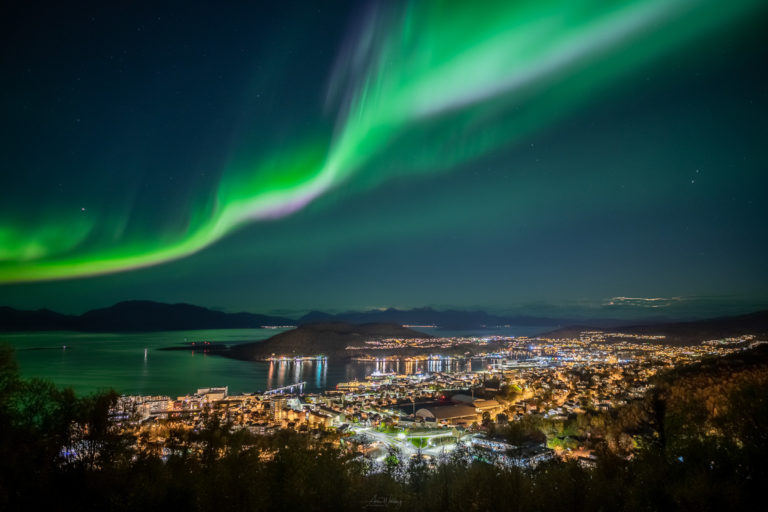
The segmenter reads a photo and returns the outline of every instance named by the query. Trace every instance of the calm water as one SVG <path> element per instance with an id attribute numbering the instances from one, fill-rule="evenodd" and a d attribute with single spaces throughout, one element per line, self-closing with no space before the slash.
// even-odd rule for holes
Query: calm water
<path id="1" fill-rule="evenodd" d="M 0 334 L 0 343 L 7 343 L 16 348 L 16 356 L 23 376 L 44 378 L 58 385 L 71 387 L 78 393 L 87 393 L 108 388 L 127 394 L 164 394 L 174 396 L 191 393 L 200 387 L 228 385 L 231 393 L 260 391 L 300 381 L 307 381 L 307 392 L 334 387 L 338 382 L 364 378 L 376 370 L 403 373 L 443 371 L 466 369 L 466 364 L 455 361 L 432 361 L 419 363 L 395 362 L 336 362 L 312 361 L 275 363 L 238 361 L 219 356 L 181 351 L 161 351 L 156 349 L 193 341 L 215 341 L 230 344 L 265 339 L 281 331 L 269 329 L 229 329 L 120 334 L 57 332 Z M 471 335 L 465 332 L 450 333 L 428 330 L 437 335 Z M 529 335 L 538 332 L 524 329 L 514 331 L 518 335 Z M 474 362 L 475 369 L 479 369 L 483 362 Z"/>

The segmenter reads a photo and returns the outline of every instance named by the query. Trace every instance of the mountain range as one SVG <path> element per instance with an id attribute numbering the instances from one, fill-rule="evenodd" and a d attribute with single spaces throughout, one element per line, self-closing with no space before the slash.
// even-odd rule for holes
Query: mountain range
<path id="1" fill-rule="evenodd" d="M 477 330 L 508 325 L 519 326 L 539 326 L 544 330 L 565 326 L 566 330 L 556 331 L 563 333 L 577 329 L 566 327 L 577 325 L 579 329 L 588 328 L 633 330 L 637 333 L 655 329 L 660 325 L 666 325 L 676 332 L 694 333 L 697 325 L 704 325 L 703 330 L 728 331 L 723 319 L 672 323 L 663 319 L 646 319 L 641 325 L 636 321 L 609 319 L 578 320 L 565 318 L 493 315 L 483 311 L 437 310 L 428 307 L 402 310 L 392 308 L 379 310 L 355 311 L 333 314 L 314 310 L 298 319 L 244 312 L 238 313 L 227 313 L 185 303 L 171 304 L 142 300 L 133 300 L 118 303 L 110 307 L 95 309 L 79 315 L 66 315 L 45 309 L 29 311 L 0 306 L 0 332 L 64 330 L 90 332 L 131 332 L 177 330 L 244 328 L 258 328 L 264 326 L 292 326 L 322 323 L 373 324 L 395 324 L 405 326 L 432 326 L 449 330 Z M 764 322 L 765 311 L 739 317 L 727 317 L 740 324 L 747 322 Z"/>
<path id="2" fill-rule="evenodd" d="M 466 329 L 489 328 L 506 325 L 529 326 L 542 326 L 549 327 L 573 323 L 572 319 L 525 316 L 503 316 L 495 315 L 482 311 L 448 310 L 439 311 L 428 307 L 405 310 L 401 310 L 393 308 L 362 311 L 352 311 L 334 314 L 325 313 L 320 311 L 313 311 L 305 315 L 298 320 L 299 325 L 322 322 L 342 322 L 354 324 L 373 323 L 395 323 L 403 325 L 425 326 L 433 326 L 445 329 Z"/>
<path id="3" fill-rule="evenodd" d="M 497 316 L 482 311 L 438 310 L 430 308 L 417 308 L 408 310 L 388 309 L 383 310 L 353 311 L 335 314 L 313 311 L 298 319 L 279 316 L 248 313 L 226 313 L 184 303 L 171 304 L 142 300 L 123 301 L 109 307 L 91 310 L 80 315 L 66 315 L 45 309 L 30 311 L 0 306 L 0 331 L 40 331 L 63 330 L 94 332 L 126 332 L 237 328 L 257 328 L 262 326 L 299 325 L 340 322 L 353 324 L 382 323 L 405 325 L 427 325 L 447 329 L 481 329 L 507 325 L 552 327 L 573 324 L 575 320 L 569 319 L 526 316 Z M 614 320 L 587 321 L 590 325 L 609 327 L 628 323 Z"/>
<path id="4" fill-rule="evenodd" d="M 64 330 L 90 332 L 129 332 L 237 328 L 258 328 L 265 325 L 292 325 L 296 322 L 286 318 L 248 313 L 226 313 L 188 304 L 170 304 L 140 300 L 120 302 L 110 307 L 91 310 L 81 315 L 65 315 L 48 310 L 22 311 L 7 307 L 0 307 L 0 331 L 39 331 Z"/>

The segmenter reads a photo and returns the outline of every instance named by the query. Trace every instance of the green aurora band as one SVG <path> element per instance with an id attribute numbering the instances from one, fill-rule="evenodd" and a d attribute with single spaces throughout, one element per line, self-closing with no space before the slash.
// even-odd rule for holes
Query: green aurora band
<path id="1" fill-rule="evenodd" d="M 91 276 L 145 267 L 192 255 L 249 222 L 284 217 L 342 184 L 357 190 L 374 187 L 393 176 L 445 172 L 520 140 L 589 101 L 613 82 L 712 31 L 734 24 L 763 4 L 756 0 L 719 1 L 715 0 L 554 0 L 532 2 L 484 2 L 481 9 L 469 2 L 415 2 L 399 10 L 377 10 L 372 13 L 360 39 L 345 48 L 331 81 L 331 95 L 337 117 L 335 130 L 323 140 L 304 142 L 251 165 L 233 166 L 223 171 L 217 190 L 187 212 L 183 229 L 161 236 L 131 233 L 110 237 L 93 236 L 102 227 L 94 217 L 55 218 L 41 225 L 19 227 L 0 221 L 0 284 Z"/>

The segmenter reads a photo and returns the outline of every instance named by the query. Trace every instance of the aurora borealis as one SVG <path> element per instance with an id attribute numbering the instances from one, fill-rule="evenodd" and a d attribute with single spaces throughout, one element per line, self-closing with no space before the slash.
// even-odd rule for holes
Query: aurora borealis
<path id="1" fill-rule="evenodd" d="M 325 6 L 298 2 L 280 7 L 183 10 L 93 6 L 80 13 L 15 11 L 14 51 L 4 59 L 4 157 L 0 209 L 0 299 L 17 305 L 79 308 L 137 296 L 243 309 L 340 308 L 436 304 L 506 308 L 521 304 L 599 304 L 618 296 L 683 296 L 716 303 L 762 304 L 767 275 L 758 255 L 768 247 L 758 202 L 765 188 L 766 78 L 757 65 L 765 55 L 760 23 L 766 12 L 760 1 L 629 0 L 608 2 L 582 0 L 538 2 L 423 2 Z"/>

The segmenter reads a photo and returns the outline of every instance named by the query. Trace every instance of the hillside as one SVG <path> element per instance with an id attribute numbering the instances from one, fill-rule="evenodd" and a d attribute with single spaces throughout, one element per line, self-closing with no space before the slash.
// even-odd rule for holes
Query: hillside
<path id="1" fill-rule="evenodd" d="M 768 443 L 765 428 L 768 417 L 768 345 L 762 345 L 721 357 L 711 357 L 690 365 L 674 368 L 655 376 L 653 386 L 642 400 L 628 404 L 613 420 L 615 430 L 642 434 L 651 445 L 655 444 L 672 460 L 687 452 L 685 458 L 706 449 L 714 450 L 705 456 L 712 457 L 717 451 L 732 464 L 745 455 L 741 469 L 751 466 L 765 468 L 763 459 Z M 714 459 L 706 458 L 707 463 Z"/>
<path id="2" fill-rule="evenodd" d="M 624 326 L 617 329 L 597 329 L 585 326 L 573 326 L 549 332 L 542 336 L 558 338 L 576 338 L 583 330 L 600 330 L 607 333 L 621 333 L 643 335 L 662 335 L 667 336 L 663 342 L 676 345 L 684 345 L 697 344 L 706 340 L 737 336 L 748 334 L 759 336 L 768 336 L 768 310 L 742 315 L 696 321 Z M 622 336 L 616 336 L 617 341 Z"/>
<path id="3" fill-rule="evenodd" d="M 302 325 L 295 329 L 278 334 L 266 340 L 257 342 L 241 344 L 233 346 L 227 355 L 236 359 L 251 360 L 264 359 L 273 356 L 302 356 L 323 355 L 330 357 L 348 357 L 352 354 L 345 350 L 348 345 L 361 345 L 364 341 L 389 338 L 407 339 L 418 338 L 431 338 L 431 336 L 394 324 L 386 324 L 378 323 L 355 325 L 339 322 L 328 322 Z"/>

